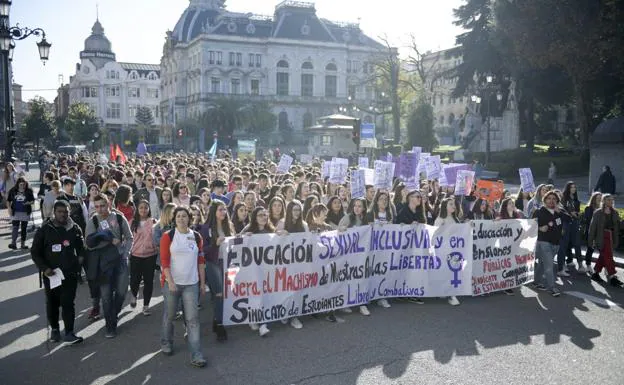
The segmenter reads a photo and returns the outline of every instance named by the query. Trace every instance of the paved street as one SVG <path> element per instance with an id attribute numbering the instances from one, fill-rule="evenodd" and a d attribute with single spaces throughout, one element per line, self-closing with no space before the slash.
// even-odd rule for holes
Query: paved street
<path id="1" fill-rule="evenodd" d="M 210 330 L 211 311 L 206 303 L 201 311 L 203 346 L 209 365 L 204 370 L 189 367 L 181 320 L 176 323 L 176 354 L 170 358 L 159 354 L 159 337 L 163 298 L 157 288 L 153 302 L 153 315 L 147 318 L 127 306 L 122 312 L 118 338 L 106 341 L 103 334 L 103 320 L 89 324 L 86 318 L 89 302 L 87 284 L 80 286 L 76 306 L 78 316 L 76 327 L 78 334 L 86 338 L 83 344 L 71 348 L 46 342 L 47 336 L 44 295 L 38 286 L 37 273 L 28 253 L 8 250 L 9 237 L 0 236 L 0 369 L 2 385 L 27 384 L 280 384 L 481 384 L 497 382 L 516 384 L 580 384 L 585 383 L 620 384 L 624 382 L 621 374 L 624 304 L 624 290 L 597 285 L 584 275 L 558 281 L 564 295 L 558 298 L 526 288 L 517 291 L 514 297 L 498 294 L 487 297 L 463 298 L 461 306 L 452 308 L 442 299 L 430 299 L 423 305 L 395 301 L 391 310 L 371 305 L 371 317 L 364 317 L 358 314 L 344 315 L 345 323 L 333 324 L 308 317 L 303 319 L 304 329 L 296 330 L 281 324 L 271 324 L 271 334 L 262 339 L 247 327 L 230 328 L 228 343 L 218 344 Z"/>

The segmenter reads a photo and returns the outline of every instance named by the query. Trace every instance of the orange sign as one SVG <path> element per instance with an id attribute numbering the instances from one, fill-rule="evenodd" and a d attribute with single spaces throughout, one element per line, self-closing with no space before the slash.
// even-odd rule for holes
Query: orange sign
<path id="1" fill-rule="evenodd" d="M 476 193 L 477 197 L 486 200 L 490 202 L 500 200 L 503 194 L 504 187 L 504 183 L 502 181 L 498 181 L 478 180 L 476 187 Z"/>

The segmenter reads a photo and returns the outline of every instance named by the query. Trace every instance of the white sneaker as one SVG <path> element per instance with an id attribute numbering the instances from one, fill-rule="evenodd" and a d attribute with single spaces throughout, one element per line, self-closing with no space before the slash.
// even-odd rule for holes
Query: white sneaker
<path id="1" fill-rule="evenodd" d="M 249 323 L 249 328 L 250 326 L 251 330 L 256 331 L 258 331 L 259 327 L 258 324 L 252 324 L 254 323 L 250 324 Z"/>
<path id="2" fill-rule="evenodd" d="M 388 301 L 387 299 L 381 299 L 377 301 L 377 304 L 381 307 L 386 308 L 390 308 L 391 306 Z"/>
<path id="3" fill-rule="evenodd" d="M 300 329 L 304 326 L 303 325 L 300 320 L 296 317 L 294 317 L 290 319 L 290 323 L 291 327 L 295 328 L 296 329 Z"/>
<path id="4" fill-rule="evenodd" d="M 570 277 L 570 273 L 569 275 L 568 273 L 565 269 L 560 271 L 557 274 L 558 276 L 563 277 Z"/>
<path id="5" fill-rule="evenodd" d="M 270 331 L 266 324 L 261 324 L 259 328 L 259 334 L 262 338 L 263 337 L 269 333 Z"/>
<path id="6" fill-rule="evenodd" d="M 588 265 L 586 268 L 586 272 L 589 274 L 593 274 L 594 272 L 593 267 L 592 269 L 591 265 Z"/>
<path id="7" fill-rule="evenodd" d="M 362 315 L 366 316 L 370 316 L 370 312 L 367 306 L 365 305 L 361 305 L 360 307 L 359 305 L 359 310 Z"/>
<path id="8" fill-rule="evenodd" d="M 348 307 L 340 309 L 343 313 L 347 314 L 351 314 L 352 313 L 352 309 Z"/>
<path id="9" fill-rule="evenodd" d="M 289 319 L 287 318 L 280 320 L 282 324 L 283 324 L 285 325 L 289 323 Z"/>
<path id="10" fill-rule="evenodd" d="M 453 306 L 457 306 L 460 305 L 460 301 L 454 296 L 450 296 L 452 297 L 448 297 L 448 303 Z"/>
<path id="11" fill-rule="evenodd" d="M 578 273 L 581 274 L 585 274 L 587 271 L 585 267 L 581 264 L 577 270 Z"/>

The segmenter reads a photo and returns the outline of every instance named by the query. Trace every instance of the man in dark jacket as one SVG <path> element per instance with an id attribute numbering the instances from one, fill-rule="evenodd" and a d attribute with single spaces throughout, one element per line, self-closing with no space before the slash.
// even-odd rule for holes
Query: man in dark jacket
<path id="1" fill-rule="evenodd" d="M 544 195 L 543 200 L 544 205 L 539 209 L 534 212 L 533 217 L 538 223 L 538 237 L 536 249 L 535 284 L 541 289 L 550 291 L 553 297 L 557 297 L 561 294 L 555 286 L 553 268 L 553 262 L 554 256 L 558 253 L 560 241 L 562 236 L 563 222 L 563 215 L 558 207 L 559 201 L 559 196 L 554 191 L 550 191 Z"/>
<path id="2" fill-rule="evenodd" d="M 65 201 L 57 201 L 54 205 L 54 212 L 53 219 L 46 220 L 41 227 L 35 234 L 31 250 L 31 256 L 43 277 L 46 299 L 46 307 L 48 322 L 52 329 L 51 338 L 52 342 L 59 342 L 61 338 L 59 327 L 59 307 L 62 307 L 62 316 L 65 327 L 65 334 L 64 341 L 69 344 L 81 343 L 84 339 L 75 335 L 74 330 L 75 310 L 74 303 L 80 269 L 84 251 L 83 242 L 83 234 L 79 226 L 69 219 L 69 204 Z M 62 276 L 59 286 L 50 280 L 57 281 Z"/>
<path id="3" fill-rule="evenodd" d="M 616 182 L 615 177 L 612 173 L 609 166 L 605 165 L 603 168 L 603 171 L 599 177 L 594 191 L 598 191 L 604 194 L 615 194 L 616 190 Z"/>

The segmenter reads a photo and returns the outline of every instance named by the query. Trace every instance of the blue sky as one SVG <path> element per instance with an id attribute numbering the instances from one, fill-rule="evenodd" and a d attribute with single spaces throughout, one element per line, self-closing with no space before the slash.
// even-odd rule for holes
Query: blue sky
<path id="1" fill-rule="evenodd" d="M 18 23 L 21 27 L 42 28 L 46 31 L 48 41 L 52 43 L 50 59 L 44 67 L 39 59 L 36 44 L 36 36 L 17 42 L 13 61 L 14 81 L 23 85 L 23 97 L 26 101 L 39 94 L 53 102 L 59 82 L 59 75 L 63 75 L 65 84 L 75 72 L 75 66 L 79 61 L 79 54 L 96 18 L 96 4 L 99 4 L 99 18 L 111 43 L 118 61 L 159 64 L 166 31 L 172 29 L 190 1 L 183 0 L 14 0 L 11 12 L 11 25 Z M 452 47 L 459 29 L 452 25 L 452 10 L 461 4 L 464 0 L 316 0 L 317 15 L 335 21 L 357 22 L 359 18 L 362 29 L 372 37 L 386 35 L 393 45 L 401 47 L 409 44 L 408 34 L 414 34 L 420 47 L 432 50 Z M 280 0 L 226 0 L 226 7 L 232 11 L 272 15 L 275 6 Z"/>

